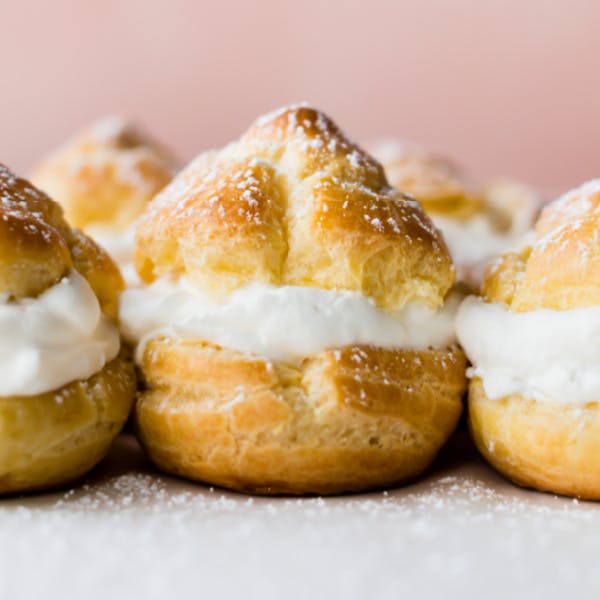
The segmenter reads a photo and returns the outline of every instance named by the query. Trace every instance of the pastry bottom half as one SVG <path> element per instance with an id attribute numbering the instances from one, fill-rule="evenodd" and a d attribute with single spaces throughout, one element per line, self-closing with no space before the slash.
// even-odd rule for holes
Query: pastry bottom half
<path id="1" fill-rule="evenodd" d="M 326 494 L 361 491 L 391 486 L 415 478 L 427 468 L 454 429 L 462 410 L 462 397 L 466 387 L 464 354 L 458 349 L 433 351 L 391 350 L 366 346 L 352 346 L 318 353 L 293 366 L 201 342 L 157 338 L 147 344 L 141 365 L 147 388 L 137 402 L 135 414 L 138 435 L 149 456 L 160 469 L 184 477 L 240 491 L 265 494 Z"/>
<path id="2" fill-rule="evenodd" d="M 134 368 L 130 360 L 123 356 L 119 356 L 105 365 L 103 369 L 86 380 L 73 382 L 55 391 L 33 396 L 0 397 L 0 494 L 16 493 L 54 488 L 67 484 L 79 478 L 93 468 L 106 454 L 115 436 L 119 433 L 129 414 L 134 401 L 136 382 Z"/>
<path id="3" fill-rule="evenodd" d="M 471 381 L 469 395 L 469 424 L 476 445 L 488 462 L 504 475 L 518 484 L 544 491 L 587 499 L 600 499 L 600 409 L 597 402 L 577 406 L 547 402 L 540 402 L 517 395 L 494 400 L 487 397 L 481 380 L 476 378 Z"/>

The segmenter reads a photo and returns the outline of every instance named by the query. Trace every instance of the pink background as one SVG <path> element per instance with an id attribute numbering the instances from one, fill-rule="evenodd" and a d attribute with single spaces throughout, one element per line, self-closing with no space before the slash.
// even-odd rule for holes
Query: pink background
<path id="1" fill-rule="evenodd" d="M 600 2 L 589 0 L 414 0 L 410 1 L 354 0 L 240 1 L 108 0 L 101 2 L 59 0 L 11 2 L 0 0 L 2 68 L 0 75 L 0 160 L 22 171 L 80 126 L 105 113 L 121 113 L 136 118 L 186 159 L 210 146 L 220 145 L 238 136 L 256 115 L 284 103 L 305 99 L 327 111 L 351 136 L 359 140 L 379 136 L 398 136 L 429 145 L 456 158 L 478 175 L 511 174 L 550 190 L 560 190 L 600 174 Z"/>

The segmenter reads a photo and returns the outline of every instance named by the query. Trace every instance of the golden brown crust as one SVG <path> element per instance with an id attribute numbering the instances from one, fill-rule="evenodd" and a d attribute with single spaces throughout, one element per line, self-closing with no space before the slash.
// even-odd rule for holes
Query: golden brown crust
<path id="1" fill-rule="evenodd" d="M 544 308 L 563 310 L 596 306 L 600 305 L 600 238 L 598 234 L 600 230 L 600 215 L 593 215 L 566 223 L 562 226 L 549 232 L 534 245 L 530 255 L 521 281 L 516 290 L 512 305 L 514 310 L 523 311 Z"/>
<path id="2" fill-rule="evenodd" d="M 75 268 L 86 278 L 97 295 L 104 311 L 115 318 L 118 296 L 124 285 L 119 270 L 106 253 L 91 240 L 77 230 L 71 230 L 63 218 L 60 206 L 25 180 L 17 177 L 5 167 L 0 164 L 0 237 L 0 294 L 16 298 L 36 296 L 65 276 L 71 267 Z"/>
<path id="3" fill-rule="evenodd" d="M 105 250 L 80 230 L 74 229 L 69 231 L 68 242 L 74 267 L 84 276 L 94 291 L 104 312 L 116 320 L 118 316 L 118 306 L 119 296 L 125 286 L 122 276 L 119 269 Z"/>
<path id="4" fill-rule="evenodd" d="M 392 140 L 372 144 L 374 156 L 381 160 L 391 184 L 399 190 L 409 193 L 421 202 L 427 213 L 437 221 L 436 217 L 466 224 L 475 217 L 486 219 L 492 229 L 499 234 L 513 235 L 525 233 L 532 226 L 539 212 L 541 204 L 539 197 L 530 187 L 510 179 L 497 178 L 480 185 L 473 184 L 453 162 L 414 145 Z"/>
<path id="5" fill-rule="evenodd" d="M 447 216 L 458 219 L 465 219 L 482 210 L 484 202 L 482 197 L 467 180 L 457 165 L 446 158 L 434 154 L 418 146 L 396 140 L 383 140 L 366 146 L 382 164 L 392 186 L 418 199 L 428 214 Z"/>
<path id="6" fill-rule="evenodd" d="M 198 342 L 158 339 L 148 342 L 141 365 L 150 389 L 142 394 L 136 406 L 136 422 L 142 444 L 158 467 L 169 472 L 238 490 L 272 494 L 335 493 L 383 487 L 415 478 L 429 465 L 454 428 L 462 409 L 461 399 L 465 384 L 465 358 L 460 350 L 414 351 L 355 346 L 321 352 L 296 367 Z"/>
<path id="7" fill-rule="evenodd" d="M 483 284 L 484 295 L 489 301 L 504 302 L 514 311 L 525 311 L 543 308 L 562 310 L 600 305 L 600 211 L 600 184 L 590 182 L 562 197 L 545 208 L 536 226 L 536 238 L 531 248 L 526 249 L 517 260 L 514 255 L 505 255 L 489 270 Z"/>
<path id="8" fill-rule="evenodd" d="M 381 161 L 390 182 L 394 187 L 413 196 L 421 202 L 426 212 L 433 217 L 442 217 L 459 222 L 467 222 L 472 218 L 477 216 L 486 218 L 492 228 L 501 234 L 520 233 L 523 229 L 531 227 L 540 209 L 540 201 L 536 193 L 527 186 L 512 180 L 499 178 L 489 181 L 482 185 L 476 185 L 469 180 L 457 165 L 448 159 L 434 154 L 424 148 L 396 140 L 385 140 L 372 143 L 368 147 L 376 158 Z"/>
<path id="9" fill-rule="evenodd" d="M 532 249 L 528 247 L 520 253 L 510 252 L 502 255 L 493 260 L 487 267 L 484 278 L 484 284 L 482 287 L 482 296 L 488 302 L 502 303 L 511 306 L 518 286 L 522 279 L 526 267 L 527 259 Z"/>
<path id="10" fill-rule="evenodd" d="M 30 175 L 34 183 L 63 205 L 68 222 L 77 227 L 86 228 L 92 225 L 108 226 L 117 230 L 124 230 L 143 212 L 149 200 L 171 180 L 179 164 L 167 151 L 135 127 L 116 117 L 101 120 L 74 137 L 42 162 Z"/>
<path id="11" fill-rule="evenodd" d="M 0 165 L 0 293 L 17 298 L 36 295 L 55 283 L 63 277 L 72 264 L 67 242 L 61 232 L 64 223 L 59 209 L 49 199 L 22 180 L 13 175 L 6 167 Z"/>
<path id="12" fill-rule="evenodd" d="M 132 362 L 121 356 L 108 363 L 102 370 L 84 381 L 73 382 L 58 390 L 33 396 L 9 397 L 0 397 L 0 494 L 47 489 L 67 484 L 79 478 L 96 465 L 105 455 L 112 441 L 121 429 L 130 412 L 135 392 L 135 375 Z"/>
<path id="13" fill-rule="evenodd" d="M 526 185 L 507 179 L 498 178 L 481 185 L 472 184 L 455 164 L 420 147 L 395 140 L 385 140 L 371 144 L 375 156 L 381 160 L 391 184 L 399 190 L 409 193 L 422 203 L 423 207 L 450 242 L 450 250 L 454 253 L 459 281 L 469 286 L 473 293 L 479 293 L 485 270 L 494 256 L 504 248 L 518 247 L 525 235 L 532 227 L 541 205 L 538 195 Z"/>
<path id="14" fill-rule="evenodd" d="M 395 309 L 414 299 L 439 307 L 454 280 L 454 270 L 445 243 L 417 202 L 390 187 L 380 165 L 345 137 L 333 122 L 323 114 L 310 108 L 296 106 L 260 118 L 237 143 L 193 161 L 156 199 L 138 227 L 136 266 L 146 282 L 170 273 L 183 274 L 204 288 L 222 294 L 252 281 L 356 290 L 374 298 L 383 308 Z"/>
<path id="15" fill-rule="evenodd" d="M 578 187 L 569 191 L 553 202 L 547 205 L 541 213 L 536 226 L 536 233 L 538 238 L 542 237 L 553 230 L 559 228 L 567 222 L 586 217 L 600 212 L 600 179 L 589 181 Z"/>
<path id="16" fill-rule="evenodd" d="M 65 220 L 60 206 L 27 181 L 16 176 L 6 166 L 0 165 L 0 271 L 0 294 L 17 298 L 36 296 L 64 276 L 70 268 L 75 268 L 86 278 L 98 297 L 103 310 L 114 317 L 118 296 L 124 285 L 119 270 L 105 251 L 80 231 L 69 227 Z"/>
<path id="17" fill-rule="evenodd" d="M 496 400 L 487 398 L 480 379 L 473 379 L 470 384 L 469 399 L 469 416 L 470 426 L 476 445 L 485 458 L 499 471 L 518 484 L 546 491 L 593 500 L 600 500 L 600 409 L 598 403 L 576 406 L 537 401 L 514 395 Z"/>

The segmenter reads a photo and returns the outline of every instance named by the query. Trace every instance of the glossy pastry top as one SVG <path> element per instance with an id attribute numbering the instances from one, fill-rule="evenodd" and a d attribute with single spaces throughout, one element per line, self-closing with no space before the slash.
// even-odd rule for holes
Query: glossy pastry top
<path id="1" fill-rule="evenodd" d="M 0 294 L 5 298 L 20 298 L 36 296 L 49 287 L 57 283 L 73 268 L 80 272 L 91 286 L 99 300 L 103 311 L 116 318 L 118 294 L 123 290 L 123 281 L 118 269 L 108 255 L 90 239 L 78 230 L 70 228 L 65 221 L 61 207 L 44 193 L 25 180 L 16 176 L 5 166 L 0 165 Z"/>
<path id="2" fill-rule="evenodd" d="M 140 222 L 137 234 L 136 265 L 143 279 L 148 282 L 163 276 L 185 276 L 195 287 L 222 296 L 251 282 L 278 285 L 305 286 L 361 292 L 386 310 L 397 310 L 413 300 L 438 308 L 454 280 L 454 268 L 443 239 L 417 202 L 388 185 L 382 166 L 349 140 L 325 114 L 308 107 L 289 107 L 259 118 L 239 140 L 220 151 L 200 155 L 160 193 Z"/>
<path id="3" fill-rule="evenodd" d="M 171 180 L 178 167 L 177 161 L 163 148 L 137 128 L 117 117 L 110 117 L 97 122 L 88 129 L 75 136 L 43 161 L 31 174 L 31 181 L 62 204 L 68 221 L 75 226 L 87 229 L 92 226 L 107 227 L 120 231 L 128 228 L 144 210 L 148 201 Z"/>

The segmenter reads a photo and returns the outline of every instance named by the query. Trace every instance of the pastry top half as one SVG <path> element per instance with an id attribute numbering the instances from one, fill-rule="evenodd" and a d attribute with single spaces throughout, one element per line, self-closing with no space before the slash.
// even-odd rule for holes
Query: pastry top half
<path id="1" fill-rule="evenodd" d="M 165 275 L 184 276 L 196 285 L 219 296 L 251 282 L 357 291 L 372 298 L 383 309 L 395 310 L 416 299 L 432 307 L 440 306 L 456 275 L 445 242 L 415 199 L 390 187 L 381 165 L 348 139 L 328 117 L 314 109 L 302 106 L 283 109 L 258 119 L 239 140 L 220 151 L 201 154 L 160 193 L 142 219 L 137 231 L 136 266 L 146 283 Z"/>
<path id="2" fill-rule="evenodd" d="M 413 143 L 390 139 L 370 143 L 366 146 L 384 166 L 391 185 L 417 198 L 428 213 L 452 216 L 458 218 L 467 218 L 482 209 L 483 200 L 458 166 L 447 158 L 433 153 Z"/>
<path id="3" fill-rule="evenodd" d="M 39 164 L 31 174 L 32 181 L 63 206 L 67 220 L 73 225 L 85 229 L 92 226 L 102 226 L 121 231 L 130 226 L 146 208 L 146 204 L 171 180 L 178 167 L 176 159 L 165 149 L 134 126 L 117 117 L 109 117 L 99 121 L 86 130 L 76 135 Z"/>
<path id="4" fill-rule="evenodd" d="M 499 233 L 517 233 L 530 227 L 540 204 L 538 197 L 529 187 L 512 180 L 500 178 L 492 180 L 483 185 L 473 182 L 457 164 L 443 156 L 437 155 L 417 145 L 392 139 L 371 143 L 368 147 L 383 164 L 391 184 L 395 187 L 412 195 L 420 201 L 428 214 L 464 222 L 479 215 L 489 220 L 493 230 Z"/>
<path id="5" fill-rule="evenodd" d="M 0 165 L 0 294 L 4 298 L 17 300 L 36 297 L 66 276 L 71 269 L 76 269 L 88 282 L 98 298 L 102 311 L 116 319 L 118 296 L 124 285 L 120 272 L 108 255 L 90 239 L 78 230 L 70 228 L 65 221 L 61 207 L 42 192 L 23 179 L 19 178 L 4 166 Z"/>
<path id="6" fill-rule="evenodd" d="M 508 253 L 499 258 L 489 269 L 483 288 L 485 297 L 488 301 L 506 303 L 511 310 L 518 312 L 544 308 L 562 310 L 600 306 L 600 180 L 593 180 L 567 193 L 544 208 L 535 227 L 535 239 L 532 245 L 519 253 Z"/>

